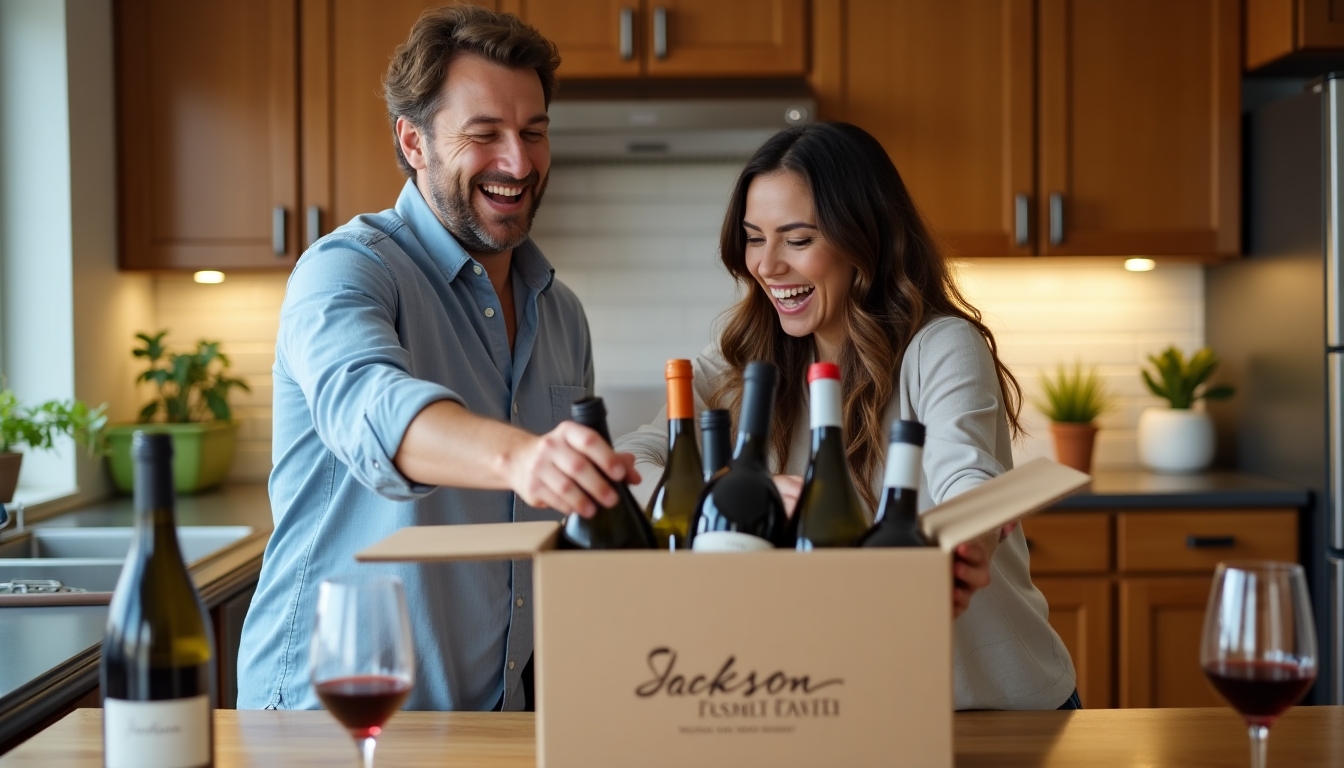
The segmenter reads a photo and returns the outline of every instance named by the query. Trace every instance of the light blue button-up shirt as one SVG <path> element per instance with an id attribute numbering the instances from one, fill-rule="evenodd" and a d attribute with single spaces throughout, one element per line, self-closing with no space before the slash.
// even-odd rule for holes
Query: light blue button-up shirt
<path id="1" fill-rule="evenodd" d="M 510 492 L 425 486 L 406 480 L 392 461 L 410 421 L 426 406 L 438 400 L 456 400 L 474 413 L 543 434 L 568 417 L 570 403 L 593 390 L 593 368 L 588 325 L 577 297 L 554 277 L 552 268 L 530 240 L 515 249 L 511 265 L 518 327 L 512 354 L 499 301 L 483 267 L 466 253 L 434 215 L 413 183 L 407 182 L 393 210 L 358 217 L 320 240 L 302 256 L 291 275 L 282 309 L 274 369 L 273 469 L 269 487 L 275 527 L 267 548 L 259 584 L 244 626 L 238 668 L 239 708 L 318 708 L 307 667 L 318 585 L 326 576 L 379 570 L 399 575 L 405 584 L 417 659 L 416 679 L 407 709 L 485 710 L 504 699 L 506 710 L 523 708 L 519 676 L 533 649 L 530 561 L 470 562 L 435 564 L 356 564 L 353 554 L 406 526 L 560 519 L 556 512 L 531 508 Z"/>

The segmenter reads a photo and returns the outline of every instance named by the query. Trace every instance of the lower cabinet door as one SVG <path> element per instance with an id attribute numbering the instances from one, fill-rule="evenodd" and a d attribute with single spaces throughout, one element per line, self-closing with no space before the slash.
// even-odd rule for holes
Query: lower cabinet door
<path id="1" fill-rule="evenodd" d="M 1047 599 L 1049 606 L 1049 621 L 1071 655 L 1077 676 L 1077 686 L 1083 706 L 1087 708 L 1109 708 L 1114 706 L 1112 675 L 1112 588 L 1110 580 L 1105 577 L 1056 578 L 1033 578 L 1033 582 Z"/>
<path id="2" fill-rule="evenodd" d="M 1199 658 L 1204 614 L 1211 584 L 1211 575 L 1171 578 L 1125 578 L 1120 580 L 1119 635 L 1119 707 L 1200 707 L 1224 705 L 1203 674 Z"/>

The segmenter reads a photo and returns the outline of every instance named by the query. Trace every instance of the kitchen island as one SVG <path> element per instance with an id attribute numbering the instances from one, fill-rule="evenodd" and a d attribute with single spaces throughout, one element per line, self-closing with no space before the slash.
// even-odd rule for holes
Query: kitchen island
<path id="1" fill-rule="evenodd" d="M 1004 766 L 1063 768 L 1112 768 L 1116 766 L 1143 766 L 1147 768 L 1245 768 L 1249 763 L 1249 749 L 1243 722 L 1229 709 L 1085 710 L 1069 712 L 967 712 L 954 715 L 954 747 L 956 768 Z M 536 765 L 534 715 L 523 713 L 462 713 L 402 712 L 394 716 L 379 739 L 376 763 L 391 768 L 531 768 Z M 216 711 L 216 768 L 283 765 L 292 768 L 357 764 L 353 741 L 325 711 Z M 1268 764 L 1276 768 L 1314 768 L 1344 764 L 1344 707 L 1301 707 L 1290 710 L 1270 732 Z M 0 768 L 101 768 L 101 709 L 79 709 L 0 760 Z M 846 766 L 842 746 L 838 746 L 834 766 Z"/>

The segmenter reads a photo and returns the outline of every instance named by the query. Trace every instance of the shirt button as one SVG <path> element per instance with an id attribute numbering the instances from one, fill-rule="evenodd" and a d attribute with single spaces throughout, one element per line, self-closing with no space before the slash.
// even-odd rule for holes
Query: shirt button
<path id="1" fill-rule="evenodd" d="M 483 270 L 481 266 L 477 265 L 473 265 L 473 270 L 476 275 L 481 275 Z"/>
<path id="2" fill-rule="evenodd" d="M 507 665 L 509 670 L 513 670 L 515 667 L 515 661 L 511 660 L 510 660 Z"/>
<path id="3" fill-rule="evenodd" d="M 524 599 L 522 598 L 518 598 L 515 603 L 517 607 L 523 607 L 524 603 Z"/>
<path id="4" fill-rule="evenodd" d="M 372 466 L 376 469 L 380 469 L 380 462 L 379 462 L 375 460 L 375 461 L 372 462 Z"/>
<path id="5" fill-rule="evenodd" d="M 490 318 L 494 316 L 495 312 L 493 308 L 487 307 L 484 311 L 485 317 Z"/>
<path id="6" fill-rule="evenodd" d="M 518 414 L 518 406 L 516 402 L 514 402 L 512 406 L 512 410 L 514 414 Z"/>

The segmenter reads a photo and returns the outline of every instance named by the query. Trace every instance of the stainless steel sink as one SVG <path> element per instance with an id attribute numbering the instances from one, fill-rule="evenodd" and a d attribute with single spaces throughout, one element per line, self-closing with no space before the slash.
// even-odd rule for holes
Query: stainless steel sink
<path id="1" fill-rule="evenodd" d="M 134 533 L 131 528 L 70 528 L 66 529 L 36 529 L 27 535 L 0 545 L 0 583 L 21 579 L 55 579 L 67 586 L 80 588 L 92 592 L 109 592 L 114 589 Z M 185 563 L 190 564 L 232 545 L 251 534 L 253 529 L 247 526 L 186 526 L 178 528 L 178 538 Z"/>

